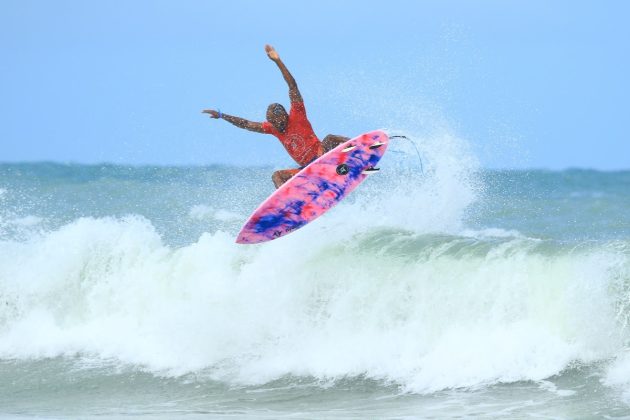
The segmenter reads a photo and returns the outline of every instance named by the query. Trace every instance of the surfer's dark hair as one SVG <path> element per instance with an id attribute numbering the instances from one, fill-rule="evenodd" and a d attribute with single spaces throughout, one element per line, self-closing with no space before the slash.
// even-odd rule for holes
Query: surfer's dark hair
<path id="1" fill-rule="evenodd" d="M 284 114 L 286 115 L 287 113 L 285 108 L 281 104 L 277 103 L 273 103 L 269 105 L 268 110 L 269 111 L 274 115 L 279 116 Z"/>
<path id="2" fill-rule="evenodd" d="M 284 132 L 286 128 L 288 120 L 288 114 L 285 109 L 281 104 L 277 103 L 273 103 L 268 106 L 267 111 L 267 118 L 280 132 Z"/>

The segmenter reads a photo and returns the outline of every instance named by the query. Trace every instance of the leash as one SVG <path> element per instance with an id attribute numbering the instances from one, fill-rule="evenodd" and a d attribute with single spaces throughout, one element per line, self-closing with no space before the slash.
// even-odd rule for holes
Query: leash
<path id="1" fill-rule="evenodd" d="M 420 165 L 421 172 L 424 174 L 423 164 L 420 153 L 417 147 L 416 143 L 406 136 L 400 135 L 389 136 L 390 139 L 397 138 L 401 138 L 407 140 L 413 145 L 415 150 L 417 154 Z"/>

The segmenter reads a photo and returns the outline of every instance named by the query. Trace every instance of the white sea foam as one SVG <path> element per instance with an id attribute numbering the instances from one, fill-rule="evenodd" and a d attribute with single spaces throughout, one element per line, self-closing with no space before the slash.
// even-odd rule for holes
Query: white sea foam
<path id="1" fill-rule="evenodd" d="M 32 227 L 38 225 L 44 220 L 40 217 L 32 215 L 28 215 L 28 216 L 19 217 L 11 220 L 7 223 L 17 226 L 22 227 Z"/>
<path id="2" fill-rule="evenodd" d="M 620 388 L 623 394 L 624 399 L 630 404 L 630 352 L 627 348 L 626 351 L 620 353 L 616 359 L 608 368 L 606 374 L 602 381 L 606 385 Z"/>
<path id="3" fill-rule="evenodd" d="M 308 242 L 298 233 L 262 246 L 238 246 L 231 235 L 221 232 L 203 235 L 197 243 L 175 250 L 164 245 L 149 220 L 135 217 L 120 219 L 80 219 L 31 242 L 0 242 L 0 292 L 3 302 L 0 319 L 0 358 L 33 358 L 81 354 L 142 366 L 169 376 L 193 372 L 230 382 L 261 383 L 289 374 L 331 378 L 357 375 L 397 382 L 410 392 L 426 392 L 453 387 L 464 387 L 521 380 L 541 380 L 561 371 L 574 361 L 588 362 L 614 356 L 622 347 L 622 338 L 610 332 L 616 328 L 615 297 L 610 290 L 610 269 L 619 257 L 600 251 L 548 256 L 537 252 L 534 244 L 517 240 L 499 245 L 483 256 L 461 250 L 454 254 L 431 248 L 414 262 L 378 249 L 369 252 L 370 243 L 330 242 L 324 232 L 315 231 Z"/>
<path id="4" fill-rule="evenodd" d="M 199 220 L 215 220 L 223 222 L 229 222 L 240 221 L 244 220 L 244 216 L 235 212 L 223 209 L 216 209 L 210 206 L 206 205 L 195 205 L 190 209 L 189 213 L 189 217 Z"/>
<path id="5" fill-rule="evenodd" d="M 539 384 L 540 388 L 553 393 L 557 395 L 562 397 L 566 397 L 571 396 L 576 394 L 576 391 L 573 390 L 559 389 L 556 384 L 553 383 L 549 381 L 543 380 L 538 382 L 540 383 Z"/>
<path id="6" fill-rule="evenodd" d="M 190 209 L 189 213 L 189 217 L 196 219 L 200 219 L 211 218 L 213 215 L 215 211 L 212 207 L 205 205 L 195 205 Z"/>
<path id="7" fill-rule="evenodd" d="M 497 228 L 487 228 L 485 229 L 476 230 L 472 229 L 465 229 L 459 232 L 460 235 L 469 237 L 478 238 L 525 238 L 522 234 L 516 230 L 509 230 Z"/>

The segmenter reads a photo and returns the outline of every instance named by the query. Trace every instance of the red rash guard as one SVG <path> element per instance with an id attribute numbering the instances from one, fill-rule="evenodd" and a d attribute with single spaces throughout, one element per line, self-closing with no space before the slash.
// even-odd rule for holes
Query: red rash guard
<path id="1" fill-rule="evenodd" d="M 262 123 L 262 128 L 265 133 L 273 135 L 279 139 L 289 154 L 298 164 L 302 166 L 306 165 L 323 153 L 323 149 L 319 140 L 315 134 L 310 123 L 307 118 L 305 108 L 303 102 L 293 102 L 289 113 L 288 122 L 284 133 L 279 132 L 272 124 L 267 121 Z"/>

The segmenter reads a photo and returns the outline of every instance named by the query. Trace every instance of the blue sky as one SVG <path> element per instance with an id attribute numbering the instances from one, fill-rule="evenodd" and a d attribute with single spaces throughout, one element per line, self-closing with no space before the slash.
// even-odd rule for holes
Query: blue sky
<path id="1" fill-rule="evenodd" d="M 399 1 L 263 1 L 109 1 L 105 2 L 5 0 L 0 5 L 0 161 L 39 161 L 180 164 L 234 163 L 275 165 L 292 162 L 274 138 L 244 131 L 200 115 L 200 109 L 213 107 L 254 120 L 262 121 L 267 103 L 288 102 L 286 86 L 274 65 L 262 50 L 265 42 L 274 45 L 299 83 L 314 129 L 322 137 L 329 132 L 351 136 L 383 126 L 425 135 L 445 129 L 468 141 L 485 167 L 587 168 L 610 169 L 630 168 L 629 94 L 630 52 L 630 3 L 619 1 Z"/>

